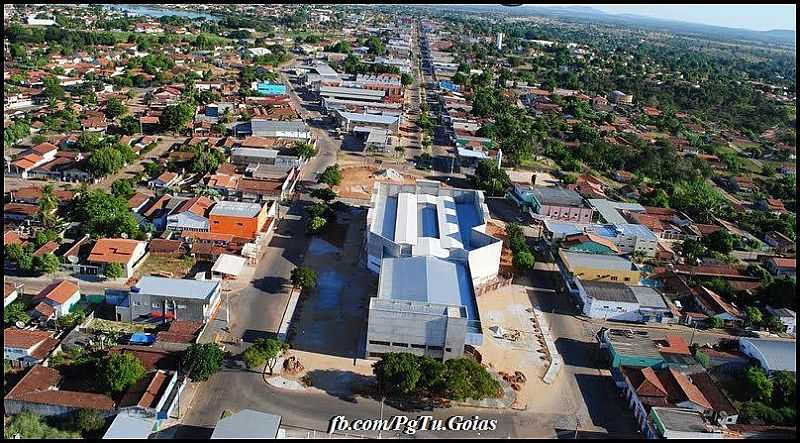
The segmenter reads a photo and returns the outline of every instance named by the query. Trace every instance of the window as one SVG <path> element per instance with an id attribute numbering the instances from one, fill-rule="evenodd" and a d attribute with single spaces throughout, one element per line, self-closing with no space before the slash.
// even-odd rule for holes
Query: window
<path id="1" fill-rule="evenodd" d="M 445 348 L 445 351 L 448 352 L 452 352 L 452 348 Z"/>
<path id="2" fill-rule="evenodd" d="M 411 348 L 420 349 L 425 349 L 426 347 L 425 345 L 413 344 L 411 344 Z"/>
<path id="3" fill-rule="evenodd" d="M 616 276 L 611 276 L 610 279 L 612 281 L 617 281 L 618 279 L 618 277 Z"/>
<path id="4" fill-rule="evenodd" d="M 178 304 L 177 307 L 179 309 L 186 309 L 186 305 Z"/>
<path id="5" fill-rule="evenodd" d="M 161 306 L 161 304 L 159 303 L 152 303 L 151 307 L 154 308 L 160 308 Z"/>
<path id="6" fill-rule="evenodd" d="M 630 278 L 629 277 L 625 277 L 624 280 L 625 281 L 630 281 Z"/>
<path id="7" fill-rule="evenodd" d="M 381 341 L 376 341 L 370 340 L 369 343 L 373 345 L 389 346 L 390 344 L 389 342 Z"/>
<path id="8" fill-rule="evenodd" d="M 441 351 L 442 349 L 442 347 L 440 346 L 429 346 L 428 348 L 431 350 Z"/>
<path id="9" fill-rule="evenodd" d="M 406 348 L 410 346 L 406 343 L 398 342 L 394 342 L 393 341 L 392 346 L 399 347 L 401 347 Z"/>
<path id="10" fill-rule="evenodd" d="M 384 353 L 374 352 L 370 352 L 369 355 L 369 357 L 379 358 L 383 357 Z"/>

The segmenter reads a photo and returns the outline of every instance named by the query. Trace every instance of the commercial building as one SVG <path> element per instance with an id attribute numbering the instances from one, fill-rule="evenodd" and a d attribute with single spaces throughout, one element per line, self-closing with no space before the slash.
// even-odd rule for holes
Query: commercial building
<path id="1" fill-rule="evenodd" d="M 558 254 L 557 264 L 567 287 L 570 292 L 577 296 L 579 290 L 575 282 L 578 278 L 582 281 L 600 281 L 624 283 L 630 285 L 638 285 L 641 277 L 641 271 L 632 261 L 620 256 L 572 252 L 560 250 Z"/>
<path id="2" fill-rule="evenodd" d="M 210 438 L 213 439 L 282 439 L 286 438 L 286 434 L 285 430 L 280 428 L 281 422 L 281 416 L 275 415 L 253 410 L 246 409 L 222 418 L 218 421 Z"/>
<path id="3" fill-rule="evenodd" d="M 213 234 L 231 234 L 238 237 L 253 239 L 261 232 L 269 217 L 274 214 L 276 204 L 268 203 L 263 204 L 257 203 L 225 201 L 221 201 L 216 204 L 209 213 L 210 231 Z"/>
<path id="4" fill-rule="evenodd" d="M 445 359 L 461 356 L 465 345 L 479 346 L 482 342 L 482 331 L 474 297 L 475 287 L 490 281 L 498 275 L 502 241 L 484 233 L 489 214 L 481 191 L 444 188 L 438 182 L 419 180 L 413 185 L 376 183 L 367 217 L 367 268 L 380 274 L 378 294 L 370 303 L 367 336 L 367 356 L 375 359 L 385 352 L 408 352 Z"/>
<path id="5" fill-rule="evenodd" d="M 287 93 L 287 89 L 286 85 L 282 84 L 278 84 L 266 82 L 257 82 L 255 81 L 251 83 L 251 89 L 262 95 L 271 96 L 275 96 L 284 95 Z"/>
<path id="6" fill-rule="evenodd" d="M 611 224 L 587 224 L 548 220 L 544 220 L 543 238 L 555 247 L 559 242 L 563 245 L 584 234 L 595 237 L 592 241 L 605 243 L 601 239 L 609 241 L 622 254 L 638 253 L 646 257 L 654 257 L 658 249 L 658 237 L 645 226 L 631 223 Z M 590 245 L 585 246 L 595 252 L 603 248 L 595 248 Z M 578 250 L 583 249 L 579 246 Z"/>
<path id="7" fill-rule="evenodd" d="M 610 320 L 627 321 L 668 323 L 676 320 L 660 293 L 653 288 L 637 285 L 631 286 L 621 283 L 601 281 L 582 281 L 576 278 L 575 283 L 578 290 L 578 295 L 583 305 L 583 314 L 592 318 L 601 318 Z"/>
<path id="8" fill-rule="evenodd" d="M 386 95 L 386 91 L 361 88 L 342 87 L 324 86 L 319 87 L 319 94 L 322 99 L 335 99 L 365 102 L 382 102 Z"/>
<path id="9" fill-rule="evenodd" d="M 620 366 L 633 367 L 650 367 L 655 369 L 668 368 L 684 369 L 703 368 L 692 358 L 688 343 L 680 336 L 665 335 L 657 336 L 655 332 L 649 332 L 644 330 L 618 329 L 613 329 L 602 328 L 596 336 L 601 348 L 607 351 L 611 365 L 611 375 L 618 387 L 624 387 L 625 383 L 620 370 Z"/>
<path id="10" fill-rule="evenodd" d="M 337 111 L 336 116 L 338 123 L 343 130 L 347 132 L 353 131 L 357 127 L 371 127 L 384 129 L 392 133 L 398 133 L 400 124 L 400 116 L 360 113 L 354 113 L 341 111 Z"/>
<path id="11" fill-rule="evenodd" d="M 220 281 L 204 281 L 146 276 L 141 278 L 128 292 L 128 307 L 117 306 L 118 318 L 125 319 L 129 321 L 144 317 L 149 317 L 207 322 L 218 306 L 220 300 L 221 286 Z"/>
<path id="12" fill-rule="evenodd" d="M 237 135 L 242 136 L 250 135 L 260 137 L 286 138 L 308 140 L 311 138 L 311 133 L 304 121 L 300 120 L 281 121 L 275 120 L 252 119 L 249 123 L 246 123 L 237 125 L 235 131 Z"/>

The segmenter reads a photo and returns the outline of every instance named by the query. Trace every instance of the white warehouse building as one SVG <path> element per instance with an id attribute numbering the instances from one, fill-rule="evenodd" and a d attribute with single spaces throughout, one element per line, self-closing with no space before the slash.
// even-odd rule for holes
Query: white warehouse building
<path id="1" fill-rule="evenodd" d="M 376 183 L 367 217 L 367 268 L 380 274 L 378 295 L 370 300 L 367 336 L 367 356 L 375 359 L 388 352 L 405 352 L 445 359 L 463 356 L 464 345 L 481 346 L 482 332 L 473 288 L 497 277 L 503 241 L 484 233 L 489 216 L 482 191 L 444 188 L 436 181 L 419 180 L 413 185 Z"/>

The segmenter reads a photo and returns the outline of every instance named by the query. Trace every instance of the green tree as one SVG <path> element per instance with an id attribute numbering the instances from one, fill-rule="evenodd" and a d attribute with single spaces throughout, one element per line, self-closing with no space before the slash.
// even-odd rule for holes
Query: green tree
<path id="1" fill-rule="evenodd" d="M 535 263 L 535 259 L 532 253 L 528 250 L 524 250 L 513 254 L 512 261 L 514 267 L 518 270 L 523 271 L 532 269 Z"/>
<path id="2" fill-rule="evenodd" d="M 248 348 L 242 355 L 242 358 L 248 368 L 252 369 L 260 366 L 265 363 L 266 357 L 263 351 L 260 347 L 253 345 Z"/>
<path id="3" fill-rule="evenodd" d="M 478 400 L 489 397 L 499 397 L 501 394 L 501 385 L 483 366 L 471 359 L 467 358 L 448 359 L 445 363 L 445 392 L 448 398 L 462 401 L 470 398 Z"/>
<path id="4" fill-rule="evenodd" d="M 763 322 L 763 314 L 758 308 L 754 307 L 747 307 L 745 310 L 745 325 L 752 327 L 756 327 L 760 326 Z"/>
<path id="5" fill-rule="evenodd" d="M 180 103 L 173 105 L 167 106 L 160 117 L 161 124 L 168 130 L 178 132 L 184 129 L 189 122 L 194 118 L 195 108 L 193 105 L 186 103 Z"/>
<path id="6" fill-rule="evenodd" d="M 116 263 L 108 263 L 104 268 L 104 274 L 107 278 L 112 279 L 119 278 L 124 276 L 124 270 L 120 264 Z"/>
<path id="7" fill-rule="evenodd" d="M 796 400 L 797 389 L 796 384 L 796 373 L 785 371 L 778 371 L 773 374 L 772 382 L 773 384 L 773 403 L 777 405 L 796 405 Z"/>
<path id="8" fill-rule="evenodd" d="M 697 351 L 693 355 L 696 361 L 704 368 L 709 368 L 710 366 L 710 357 L 706 354 L 701 351 Z"/>
<path id="9" fill-rule="evenodd" d="M 126 200 L 107 194 L 101 190 L 95 190 L 77 196 L 75 200 L 72 213 L 73 219 L 81 224 L 82 230 L 95 238 L 104 237 L 119 237 L 124 233 L 129 238 L 135 238 L 139 232 L 139 226 L 128 207 Z"/>
<path id="10" fill-rule="evenodd" d="M 703 245 L 709 249 L 726 255 L 732 251 L 736 242 L 736 238 L 731 234 L 725 230 L 720 229 L 703 238 Z"/>
<path id="11" fill-rule="evenodd" d="M 329 208 L 325 203 L 315 202 L 305 207 L 306 212 L 310 218 L 318 217 L 325 218 L 326 214 L 331 210 Z"/>
<path id="12" fill-rule="evenodd" d="M 388 394 L 392 394 L 411 395 L 417 393 L 417 385 L 422 375 L 420 368 L 419 360 L 415 355 L 408 353 L 387 353 L 377 362 L 373 366 L 373 372 L 376 377 L 381 392 Z"/>
<path id="13" fill-rule="evenodd" d="M 319 183 L 326 184 L 329 186 L 336 186 L 340 184 L 342 180 L 342 174 L 340 168 L 338 164 L 333 164 L 335 165 L 327 167 L 319 177 Z"/>
<path id="14" fill-rule="evenodd" d="M 69 329 L 74 327 L 84 322 L 86 316 L 85 312 L 81 311 L 75 311 L 62 316 L 57 318 L 57 322 L 60 328 Z"/>
<path id="15" fill-rule="evenodd" d="M 691 182 L 680 182 L 675 184 L 672 196 L 671 207 L 678 209 L 693 217 L 696 222 L 703 223 L 710 223 L 715 215 L 721 215 L 723 210 L 727 205 L 723 197 L 716 190 L 703 180 L 696 180 Z"/>
<path id="16" fill-rule="evenodd" d="M 110 355 L 100 362 L 97 373 L 98 379 L 107 391 L 117 393 L 123 391 L 141 379 L 146 372 L 143 364 L 134 354 L 127 352 Z"/>
<path id="17" fill-rule="evenodd" d="M 48 425 L 41 416 L 28 411 L 24 411 L 16 415 L 4 426 L 4 439 L 11 439 L 21 438 L 25 439 L 67 439 L 80 438 L 77 434 L 55 428 Z"/>
<path id="18" fill-rule="evenodd" d="M 121 131 L 126 135 L 133 135 L 140 132 L 140 126 L 139 119 L 136 117 L 131 115 L 127 115 L 120 119 L 119 126 Z"/>
<path id="19" fill-rule="evenodd" d="M 48 76 L 43 78 L 44 92 L 45 97 L 49 99 L 61 100 L 65 97 L 65 92 L 63 87 L 60 81 L 57 77 L 53 76 Z"/>
<path id="20" fill-rule="evenodd" d="M 315 189 L 311 191 L 310 195 L 312 198 L 316 198 L 322 200 L 326 203 L 328 203 L 337 198 L 337 193 L 329 188 L 318 188 L 320 189 Z"/>
<path id="21" fill-rule="evenodd" d="M 771 315 L 765 319 L 763 324 L 764 328 L 771 332 L 775 333 L 780 332 L 784 332 L 786 329 L 786 327 L 777 316 Z"/>
<path id="22" fill-rule="evenodd" d="M 317 282 L 317 274 L 313 269 L 306 267 L 296 267 L 291 272 L 290 280 L 294 288 L 300 288 L 304 290 L 316 288 Z"/>
<path id="23" fill-rule="evenodd" d="M 4 324 L 8 325 L 13 324 L 20 322 L 26 324 L 30 322 L 31 318 L 27 313 L 25 309 L 25 304 L 20 300 L 16 300 L 4 308 L 3 312 L 4 318 Z"/>
<path id="24" fill-rule="evenodd" d="M 134 185 L 131 180 L 127 179 L 120 179 L 113 182 L 111 186 L 111 194 L 116 197 L 122 198 L 127 200 L 135 194 L 135 189 Z"/>
<path id="25" fill-rule="evenodd" d="M 319 234 L 324 230 L 327 225 L 327 221 L 325 218 L 318 216 L 314 216 L 309 219 L 306 229 L 308 233 L 313 234 Z"/>
<path id="26" fill-rule="evenodd" d="M 107 100 L 106 107 L 106 112 L 110 119 L 115 119 L 120 116 L 125 115 L 128 111 L 127 107 L 120 99 L 113 97 Z"/>
<path id="27" fill-rule="evenodd" d="M 474 183 L 477 188 L 485 191 L 488 195 L 493 196 L 503 195 L 506 190 L 511 184 L 510 179 L 506 171 L 498 167 L 496 161 L 489 159 L 485 159 L 480 162 L 475 170 Z"/>
<path id="28" fill-rule="evenodd" d="M 33 266 L 36 271 L 43 274 L 53 274 L 57 272 L 60 268 L 60 262 L 58 258 L 54 254 L 50 253 L 45 253 L 44 255 L 33 257 Z"/>
<path id="29" fill-rule="evenodd" d="M 255 342 L 254 347 L 258 347 L 262 353 L 266 361 L 265 369 L 269 368 L 270 375 L 273 375 L 274 368 L 279 357 L 288 350 L 288 345 L 276 339 L 269 338 L 265 339 L 260 339 Z"/>
<path id="30" fill-rule="evenodd" d="M 706 255 L 706 249 L 701 242 L 692 238 L 686 238 L 682 243 L 680 247 L 680 252 L 682 256 L 683 256 L 687 263 L 694 264 L 701 258 Z"/>
<path id="31" fill-rule="evenodd" d="M 87 161 L 87 165 L 89 169 L 95 177 L 100 177 L 110 175 L 116 172 L 124 166 L 125 160 L 122 154 L 116 149 L 110 146 L 106 146 L 94 152 Z"/>
<path id="32" fill-rule="evenodd" d="M 75 415 L 73 419 L 73 427 L 78 431 L 85 433 L 93 433 L 99 431 L 105 427 L 105 419 L 100 413 L 100 412 L 94 409 L 80 409 Z"/>
<path id="33" fill-rule="evenodd" d="M 317 150 L 312 144 L 305 142 L 297 142 L 293 147 L 293 154 L 298 157 L 303 158 L 309 159 L 317 155 Z"/>
<path id="34" fill-rule="evenodd" d="M 716 317 L 710 317 L 708 320 L 708 324 L 710 328 L 717 329 L 724 327 L 724 323 L 720 318 Z"/>
<path id="35" fill-rule="evenodd" d="M 224 359 L 224 351 L 215 343 L 205 343 L 203 344 L 193 344 L 188 347 L 185 352 L 182 361 L 182 365 L 183 369 L 193 381 L 204 381 L 220 370 Z"/>
<path id="36" fill-rule="evenodd" d="M 770 379 L 765 371 L 759 367 L 755 366 L 750 366 L 745 372 L 745 378 L 749 387 L 751 395 L 751 399 L 763 401 L 767 402 L 771 400 L 773 392 L 773 383 Z"/>

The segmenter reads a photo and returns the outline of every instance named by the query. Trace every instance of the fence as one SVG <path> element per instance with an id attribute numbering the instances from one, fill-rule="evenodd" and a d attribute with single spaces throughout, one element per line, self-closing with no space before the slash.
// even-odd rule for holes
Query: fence
<path id="1" fill-rule="evenodd" d="M 510 274 L 499 274 L 495 277 L 475 288 L 475 295 L 480 296 L 494 291 L 507 286 L 511 285 L 513 278 Z"/>

